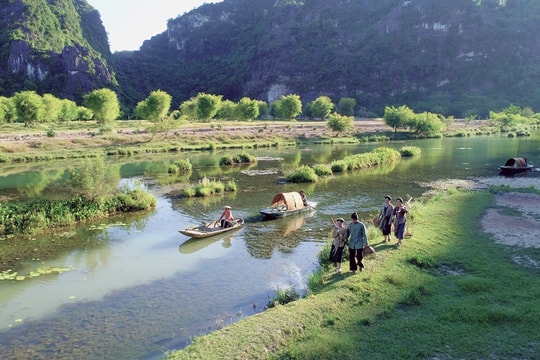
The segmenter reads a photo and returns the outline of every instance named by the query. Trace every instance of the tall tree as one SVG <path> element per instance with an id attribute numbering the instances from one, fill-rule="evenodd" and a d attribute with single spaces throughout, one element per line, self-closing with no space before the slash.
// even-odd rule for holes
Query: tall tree
<path id="1" fill-rule="evenodd" d="M 63 106 L 62 100 L 58 98 L 51 94 L 44 94 L 42 98 L 46 109 L 45 121 L 53 122 L 59 120 L 59 116 L 62 110 L 62 104 Z"/>
<path id="2" fill-rule="evenodd" d="M 389 106 L 385 107 L 384 118 L 385 123 L 396 131 L 397 131 L 397 128 L 401 128 L 409 126 L 410 121 L 414 119 L 415 116 L 414 111 L 409 108 L 405 105 L 398 107 Z"/>
<path id="3" fill-rule="evenodd" d="M 280 118 L 290 120 L 294 119 L 302 113 L 302 103 L 299 95 L 295 94 L 289 95 L 283 95 L 275 104 L 275 114 Z"/>
<path id="4" fill-rule="evenodd" d="M 207 122 L 215 116 L 220 108 L 222 99 L 222 95 L 215 95 L 203 93 L 199 93 L 195 99 L 195 114 L 197 119 L 204 122 Z"/>
<path id="5" fill-rule="evenodd" d="M 42 97 L 34 91 L 22 91 L 16 93 L 13 98 L 17 114 L 17 118 L 21 121 L 25 123 L 26 126 L 32 125 L 36 122 L 43 120 L 46 112 L 46 108 L 44 103 Z"/>
<path id="6" fill-rule="evenodd" d="M 355 111 L 356 101 L 354 98 L 341 98 L 338 104 L 338 110 L 340 114 L 347 116 L 353 116 L 355 115 Z"/>
<path id="7" fill-rule="evenodd" d="M 327 127 L 331 130 L 336 132 L 336 136 L 339 137 L 341 133 L 354 129 L 354 117 L 350 116 L 345 116 L 335 112 L 330 114 L 327 122 Z"/>
<path id="8" fill-rule="evenodd" d="M 326 96 L 320 96 L 312 102 L 311 102 L 309 106 L 312 118 L 326 119 L 334 108 L 334 104 L 330 98 Z"/>
<path id="9" fill-rule="evenodd" d="M 144 100 L 138 103 L 135 110 L 135 114 L 142 119 L 146 119 L 154 122 L 165 118 L 169 112 L 172 100 L 172 96 L 165 92 L 160 90 L 156 90 L 151 92 L 149 96 Z"/>
<path id="10" fill-rule="evenodd" d="M 243 97 L 237 104 L 235 113 L 236 117 L 240 120 L 245 120 L 249 121 L 255 119 L 259 116 L 259 107 L 257 101 L 247 97 Z"/>
<path id="11" fill-rule="evenodd" d="M 94 112 L 94 119 L 99 123 L 109 123 L 117 119 L 120 114 L 120 107 L 118 98 L 115 92 L 104 87 L 103 89 L 95 90 L 83 96 L 85 106 Z"/>

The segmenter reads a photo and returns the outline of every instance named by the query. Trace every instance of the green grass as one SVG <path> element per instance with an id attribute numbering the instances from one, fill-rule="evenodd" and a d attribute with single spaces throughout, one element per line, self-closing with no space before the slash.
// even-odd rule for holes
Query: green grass
<path id="1" fill-rule="evenodd" d="M 493 242 L 478 226 L 486 208 L 493 206 L 493 193 L 487 192 L 455 192 L 434 197 L 425 204 L 414 204 L 414 238 L 406 239 L 404 246 L 399 249 L 372 240 L 377 256 L 366 260 L 367 271 L 354 275 L 334 275 L 331 267 L 323 266 L 310 282 L 312 289 L 306 298 L 273 308 L 208 335 L 196 338 L 193 344 L 182 350 L 167 355 L 172 359 L 432 359 L 534 359 L 540 352 L 540 301 L 540 280 L 538 268 L 523 268 L 511 260 L 513 256 L 529 256 L 536 262 L 540 261 L 540 251 L 506 247 Z"/>

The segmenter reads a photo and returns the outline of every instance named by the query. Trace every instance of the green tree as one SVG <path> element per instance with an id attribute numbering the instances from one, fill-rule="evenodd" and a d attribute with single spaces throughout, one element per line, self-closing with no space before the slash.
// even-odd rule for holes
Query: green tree
<path id="1" fill-rule="evenodd" d="M 235 116 L 236 114 L 237 119 L 241 120 L 250 121 L 257 118 L 259 115 L 259 107 L 256 100 L 253 100 L 247 97 L 243 97 L 238 103 L 236 107 Z"/>
<path id="2" fill-rule="evenodd" d="M 95 90 L 83 96 L 83 104 L 94 113 L 94 118 L 97 122 L 102 124 L 106 123 L 110 123 L 118 118 L 120 114 L 120 105 L 116 93 L 110 89 L 104 88 L 103 89 Z"/>
<path id="3" fill-rule="evenodd" d="M 135 113 L 139 118 L 148 120 L 156 122 L 165 118 L 169 112 L 172 100 L 172 96 L 165 92 L 160 90 L 156 90 L 151 92 L 149 96 L 144 100 L 138 103 L 135 109 Z"/>
<path id="4" fill-rule="evenodd" d="M 77 119 L 82 120 L 90 120 L 92 119 L 94 114 L 93 113 L 91 110 L 83 106 L 79 106 L 78 109 L 78 114 Z"/>
<path id="5" fill-rule="evenodd" d="M 0 96 L 0 111 L 3 115 L 0 115 L 0 121 L 4 121 L 9 123 L 11 122 L 15 122 L 17 119 L 17 115 L 16 108 L 14 103 L 13 98 L 9 98 Z"/>
<path id="6" fill-rule="evenodd" d="M 438 135 L 443 130 L 445 126 L 437 114 L 428 112 L 425 112 L 420 114 L 415 115 L 409 122 L 409 127 L 414 130 L 414 133 L 424 135 L 430 137 Z"/>
<path id="7" fill-rule="evenodd" d="M 13 98 L 13 99 L 17 114 L 17 118 L 21 121 L 27 126 L 34 124 L 36 122 L 43 120 L 46 112 L 46 108 L 44 103 L 42 97 L 34 91 L 22 91 L 16 93 Z"/>
<path id="8" fill-rule="evenodd" d="M 295 118 L 302 113 L 302 103 L 300 99 L 300 95 L 292 94 L 290 95 L 283 95 L 279 100 L 275 102 L 275 110 L 274 108 L 275 113 L 279 118 L 291 120 Z"/>
<path id="9" fill-rule="evenodd" d="M 196 119 L 203 122 L 207 122 L 211 120 L 217 113 L 220 108 L 222 99 L 222 95 L 215 95 L 203 93 L 199 93 L 195 99 L 195 111 Z"/>
<path id="10" fill-rule="evenodd" d="M 503 113 L 507 114 L 508 115 L 516 115 L 521 114 L 522 110 L 523 109 L 519 106 L 514 104 L 510 104 L 509 106 L 504 109 L 503 108 Z"/>
<path id="11" fill-rule="evenodd" d="M 327 127 L 331 130 L 336 132 L 336 136 L 339 137 L 341 133 L 354 129 L 354 116 L 345 116 L 335 112 L 330 114 L 327 121 Z"/>
<path id="12" fill-rule="evenodd" d="M 389 106 L 385 107 L 385 111 L 383 117 L 386 124 L 394 129 L 394 132 L 397 131 L 397 128 L 404 128 L 409 126 L 409 122 L 414 119 L 415 115 L 414 111 L 410 109 L 405 105 L 403 105 L 397 108 L 392 106 L 390 108 Z"/>
<path id="13" fill-rule="evenodd" d="M 194 98 L 185 101 L 180 105 L 179 109 L 181 113 L 181 115 L 188 119 L 188 120 L 192 120 L 196 119 L 196 104 Z"/>
<path id="14" fill-rule="evenodd" d="M 8 112 L 10 111 L 9 103 L 12 101 L 10 99 L 2 96 L 0 96 L 0 123 L 4 123 L 9 121 L 7 120 L 8 116 Z"/>
<path id="15" fill-rule="evenodd" d="M 259 117 L 269 115 L 270 111 L 267 101 L 257 100 L 256 101 L 259 108 Z"/>
<path id="16" fill-rule="evenodd" d="M 338 104 L 338 110 L 340 114 L 348 116 L 353 116 L 355 115 L 355 111 L 356 101 L 354 98 L 341 98 Z"/>
<path id="17" fill-rule="evenodd" d="M 58 98 L 51 94 L 44 94 L 42 97 L 46 110 L 45 119 L 43 120 L 51 122 L 58 121 L 62 110 L 63 104 L 62 100 Z"/>
<path id="18" fill-rule="evenodd" d="M 312 118 L 327 119 L 334 107 L 335 107 L 332 101 L 329 97 L 325 96 L 320 96 L 309 104 L 310 111 Z"/>
<path id="19" fill-rule="evenodd" d="M 230 100 L 224 100 L 221 102 L 221 106 L 219 110 L 216 115 L 216 118 L 227 120 L 231 120 L 235 118 L 235 112 L 237 104 Z"/>
<path id="20" fill-rule="evenodd" d="M 79 109 L 77 105 L 74 101 L 67 99 L 62 99 L 62 108 L 58 116 L 60 116 L 57 118 L 61 121 L 71 121 L 75 120 L 80 119 L 79 114 Z"/>

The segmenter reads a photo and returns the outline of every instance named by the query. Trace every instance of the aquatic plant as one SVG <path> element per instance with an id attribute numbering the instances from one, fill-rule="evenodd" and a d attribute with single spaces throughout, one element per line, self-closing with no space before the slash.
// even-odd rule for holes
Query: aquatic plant
<path id="1" fill-rule="evenodd" d="M 297 183 L 310 183 L 317 182 L 318 178 L 317 174 L 316 174 L 314 169 L 306 165 L 302 165 L 296 170 L 287 176 L 286 179 L 288 182 Z"/>

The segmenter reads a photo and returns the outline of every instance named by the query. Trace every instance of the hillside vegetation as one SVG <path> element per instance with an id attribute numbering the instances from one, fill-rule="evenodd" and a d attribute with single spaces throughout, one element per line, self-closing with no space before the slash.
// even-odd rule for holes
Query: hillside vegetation
<path id="1" fill-rule="evenodd" d="M 227 0 L 214 4 L 207 4 L 168 21 L 167 30 L 144 42 L 139 51 L 110 54 L 106 32 L 97 11 L 84 0 L 3 1 L 0 5 L 0 76 L 0 96 L 12 96 L 15 91 L 30 90 L 79 101 L 84 93 L 103 87 L 113 88 L 118 94 L 126 116 L 132 118 L 135 105 L 159 88 L 172 96 L 173 108 L 201 92 L 220 95 L 233 101 L 246 97 L 271 102 L 287 94 L 297 94 L 307 103 L 322 95 L 329 96 L 336 104 L 340 98 L 356 99 L 356 116 L 382 116 L 385 106 L 408 106 L 418 113 L 427 111 L 448 116 L 486 118 L 490 111 L 499 111 L 512 104 L 537 110 L 540 106 L 540 93 L 536 85 L 540 79 L 540 51 L 536 37 L 540 30 L 540 2 L 533 0 L 465 0 L 443 1 L 422 0 L 338 1 L 314 0 Z"/>

